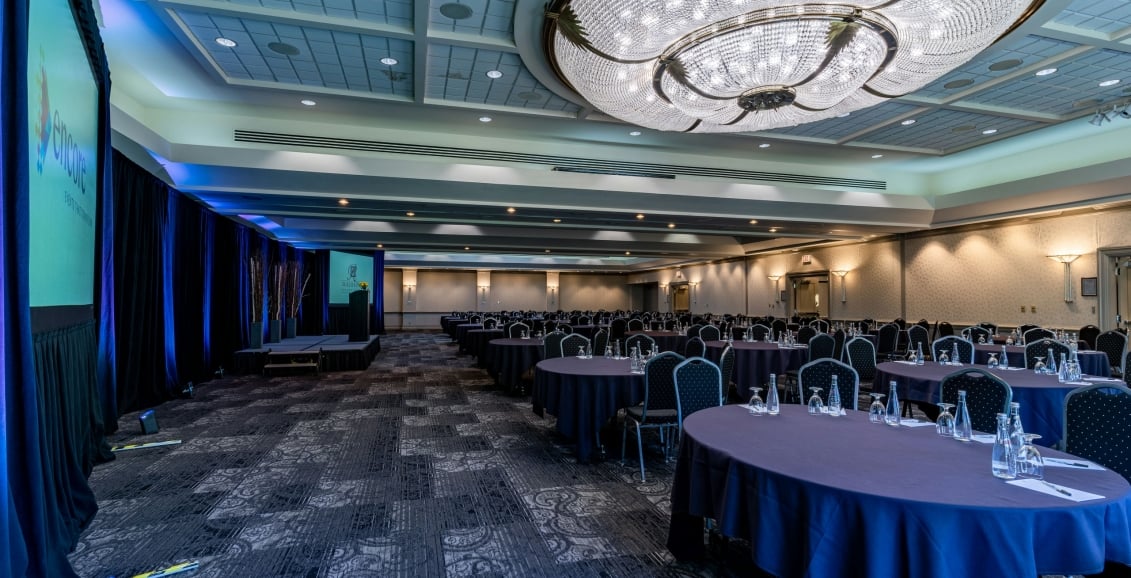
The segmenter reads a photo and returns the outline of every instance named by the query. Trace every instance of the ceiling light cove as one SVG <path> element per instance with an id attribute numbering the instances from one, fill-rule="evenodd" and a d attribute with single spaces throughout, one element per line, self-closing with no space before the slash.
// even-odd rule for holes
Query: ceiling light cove
<path id="1" fill-rule="evenodd" d="M 697 132 L 742 132 L 784 127 L 840 116 L 918 90 L 973 58 L 1032 13 L 1034 0 L 971 0 L 960 3 L 947 0 L 829 2 L 797 0 L 790 2 L 743 2 L 654 2 L 650 0 L 555 0 L 545 12 L 551 30 L 546 52 L 564 80 L 599 110 L 630 123 L 658 130 Z M 945 52 L 939 46 L 957 47 Z"/>

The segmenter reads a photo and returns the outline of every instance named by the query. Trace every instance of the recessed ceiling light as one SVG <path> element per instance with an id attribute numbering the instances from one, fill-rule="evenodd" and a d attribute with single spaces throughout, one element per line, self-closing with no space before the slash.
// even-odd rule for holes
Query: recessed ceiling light
<path id="1" fill-rule="evenodd" d="M 951 81 L 943 85 L 943 88 L 950 90 L 961 88 L 974 84 L 974 80 L 969 78 L 964 78 Z"/>
<path id="2" fill-rule="evenodd" d="M 466 246 L 464 248 L 465 252 L 466 250 L 470 250 L 470 247 Z"/>
<path id="3" fill-rule="evenodd" d="M 377 248 L 383 248 L 383 244 L 379 243 L 377 244 Z"/>
<path id="4" fill-rule="evenodd" d="M 457 20 L 467 19 L 473 15 L 473 9 L 467 5 L 451 2 L 440 6 L 439 10 L 442 15 L 450 19 Z"/>
<path id="5" fill-rule="evenodd" d="M 779 230 L 776 228 L 770 228 L 769 231 L 771 233 L 775 233 Z"/>
<path id="6" fill-rule="evenodd" d="M 220 45 L 226 47 L 234 47 L 238 44 L 233 40 L 223 37 L 215 37 L 215 42 Z"/>
<path id="7" fill-rule="evenodd" d="M 544 251 L 545 253 L 549 253 L 552 251 L 548 249 L 545 249 Z"/>
<path id="8" fill-rule="evenodd" d="M 406 216 L 410 217 L 414 217 L 415 216 L 415 212 L 411 211 L 407 211 L 409 212 L 406 212 Z"/>
<path id="9" fill-rule="evenodd" d="M 1116 85 L 1122 81 L 1119 79 L 1112 79 L 1110 80 L 1106 80 L 1099 83 L 1099 86 L 1104 87 L 1108 87 Z"/>
<path id="10" fill-rule="evenodd" d="M 668 223 L 667 227 L 670 228 L 675 228 L 676 226 L 676 224 L 674 223 Z"/>
<path id="11" fill-rule="evenodd" d="M 492 121 L 493 119 L 489 116 L 482 116 L 477 120 L 484 123 L 488 123 Z"/>
<path id="12" fill-rule="evenodd" d="M 882 154 L 875 154 L 871 156 L 871 158 L 876 159 L 883 158 L 884 155 Z"/>
<path id="13" fill-rule="evenodd" d="M 314 106 L 317 104 L 315 100 L 309 99 L 301 99 L 300 103 L 306 106 Z"/>
<path id="14" fill-rule="evenodd" d="M 385 57 L 380 59 L 380 63 L 390 66 L 397 65 L 399 61 L 395 58 L 391 57 Z"/>
<path id="15" fill-rule="evenodd" d="M 771 144 L 767 143 L 761 143 L 760 145 L 759 143 L 759 148 L 767 148 L 771 147 Z"/>
<path id="16" fill-rule="evenodd" d="M 984 135 L 990 135 L 998 133 L 998 129 L 992 128 L 991 129 L 987 129 L 982 131 L 983 136 Z"/>
<path id="17" fill-rule="evenodd" d="M 626 256 L 631 255 L 631 252 L 629 251 L 625 251 L 625 253 L 624 253 Z"/>
<path id="18" fill-rule="evenodd" d="M 489 70 L 484 74 L 488 77 L 492 79 L 497 79 L 502 77 L 503 73 L 498 70 Z"/>
<path id="19" fill-rule="evenodd" d="M 909 126 L 914 124 L 917 122 L 916 119 L 906 119 L 901 122 L 901 125 L 905 126 Z"/>
<path id="20" fill-rule="evenodd" d="M 849 112 L 845 112 L 847 113 L 843 113 L 836 116 L 836 118 L 845 118 L 850 116 L 852 114 Z"/>
<path id="21" fill-rule="evenodd" d="M 349 200 L 345 198 L 342 198 L 338 200 L 338 204 L 342 206 L 346 206 L 349 205 Z"/>
<path id="22" fill-rule="evenodd" d="M 644 214 L 639 214 L 639 213 L 634 217 L 638 220 L 642 220 L 645 218 Z"/>
<path id="23" fill-rule="evenodd" d="M 559 218 L 556 218 L 552 220 L 554 221 L 552 222 L 556 223 L 560 223 L 563 221 Z"/>
<path id="24" fill-rule="evenodd" d="M 1058 69 L 1054 67 L 1052 68 L 1048 68 L 1040 70 L 1035 73 L 1036 76 L 1045 76 L 1057 73 Z"/>
<path id="25" fill-rule="evenodd" d="M 1021 65 L 1023 61 L 1019 59 L 1009 59 L 993 63 L 988 68 L 993 71 L 1002 71 L 1011 69 Z"/>
<path id="26" fill-rule="evenodd" d="M 639 136 L 642 134 L 641 131 L 632 131 L 628 133 L 631 136 Z"/>
<path id="27" fill-rule="evenodd" d="M 749 219 L 749 224 L 756 224 L 759 222 L 755 219 L 751 219 L 750 221 Z"/>

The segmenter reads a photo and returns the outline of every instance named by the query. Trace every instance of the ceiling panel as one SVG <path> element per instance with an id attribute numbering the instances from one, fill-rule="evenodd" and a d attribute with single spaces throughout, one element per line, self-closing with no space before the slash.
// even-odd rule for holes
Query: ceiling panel
<path id="1" fill-rule="evenodd" d="M 581 108 L 554 94 L 536 80 L 525 67 L 517 54 L 484 49 L 469 48 L 433 43 L 429 48 L 429 73 L 426 85 L 427 98 L 482 104 L 498 107 L 531 108 L 575 113 Z M 493 70 L 501 72 L 502 76 L 494 80 L 486 74 Z"/>
<path id="2" fill-rule="evenodd" d="M 1074 0 L 1068 7 L 1052 20 L 1059 25 L 1075 27 L 1090 32 L 1094 32 L 1107 35 L 1113 35 L 1131 26 L 1131 3 L 1126 0 Z"/>
<path id="3" fill-rule="evenodd" d="M 916 122 L 908 126 L 897 123 L 863 136 L 860 141 L 865 143 L 896 147 L 935 149 L 944 151 L 965 146 L 978 141 L 990 141 L 996 138 L 996 134 L 1004 134 L 1040 124 L 1030 121 L 952 110 L 937 110 L 915 117 Z M 982 130 L 997 129 L 995 135 L 983 135 Z"/>
<path id="4" fill-rule="evenodd" d="M 949 73 L 915 93 L 918 96 L 942 100 L 981 84 L 1003 76 L 1016 73 L 1016 69 L 1026 67 L 1060 55 L 1080 46 L 1076 43 L 1033 35 L 1029 35 L 1013 41 L 1005 42 L 971 61 L 953 72 Z M 1011 61 L 1017 61 L 1015 66 L 1003 66 Z"/>
<path id="5" fill-rule="evenodd" d="M 821 139 L 837 142 L 851 135 L 885 123 L 893 119 L 916 110 L 919 106 L 890 101 L 879 105 L 852 113 L 846 117 L 811 123 L 802 124 L 792 127 L 767 131 L 771 134 L 786 134 L 792 136 Z"/>
<path id="6" fill-rule="evenodd" d="M 430 30 L 451 32 L 471 36 L 479 36 L 499 40 L 513 41 L 513 24 L 515 5 L 514 0 L 432 0 L 430 4 Z"/>
<path id="7" fill-rule="evenodd" d="M 1123 89 L 1131 83 L 1131 53 L 1103 49 L 1090 52 L 1070 61 L 1059 64 L 1056 73 L 1041 77 L 1026 76 L 971 96 L 967 100 L 974 103 L 1025 110 L 1066 115 L 1079 110 L 1075 103 L 1095 99 L 1104 102 L 1124 97 Z M 1099 83 L 1111 80 L 1120 80 L 1118 84 L 1105 87 Z"/>
<path id="8" fill-rule="evenodd" d="M 226 0 L 230 4 L 244 6 L 252 6 L 287 12 L 319 15 L 392 25 L 409 29 L 412 25 L 413 7 L 413 0 Z"/>

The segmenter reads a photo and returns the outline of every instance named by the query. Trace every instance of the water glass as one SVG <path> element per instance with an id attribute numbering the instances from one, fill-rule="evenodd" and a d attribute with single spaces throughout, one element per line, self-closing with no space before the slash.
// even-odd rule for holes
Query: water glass
<path id="1" fill-rule="evenodd" d="M 811 387 L 810 390 L 812 394 L 808 401 L 808 413 L 814 415 L 818 415 L 824 412 L 824 404 L 819 394 L 819 392 L 823 389 L 818 387 Z"/>
<path id="2" fill-rule="evenodd" d="M 748 410 L 752 415 L 759 416 L 766 412 L 766 407 L 760 395 L 761 388 L 755 387 L 750 389 L 753 393 L 748 404 Z"/>
<path id="3" fill-rule="evenodd" d="M 954 437 L 954 432 L 955 420 L 953 415 L 948 411 L 955 405 L 948 403 L 937 403 L 941 410 L 936 422 L 936 430 L 938 435 L 945 437 Z"/>
<path id="4" fill-rule="evenodd" d="M 997 356 L 997 353 L 989 353 L 989 359 L 987 363 L 988 367 L 992 369 L 997 368 L 999 364 Z"/>
<path id="5" fill-rule="evenodd" d="M 940 350 L 937 355 L 936 361 L 941 365 L 946 365 L 950 362 L 948 354 L 944 351 Z"/>
<path id="6" fill-rule="evenodd" d="M 1044 467 L 1043 460 L 1037 448 L 1033 443 L 1033 439 L 1038 439 L 1042 436 L 1036 434 L 1027 433 L 1023 435 L 1024 440 L 1021 446 L 1017 451 L 1017 477 L 1022 478 L 1043 479 L 1043 475 Z"/>
<path id="7" fill-rule="evenodd" d="M 1047 371 L 1047 367 L 1044 361 L 1045 357 L 1043 356 L 1035 356 L 1034 372 L 1037 374 L 1043 374 Z"/>
<path id="8" fill-rule="evenodd" d="M 873 392 L 869 394 L 873 400 L 869 408 L 869 420 L 873 423 L 884 423 L 884 419 L 886 412 L 886 407 L 882 400 L 885 395 L 886 394 Z"/>

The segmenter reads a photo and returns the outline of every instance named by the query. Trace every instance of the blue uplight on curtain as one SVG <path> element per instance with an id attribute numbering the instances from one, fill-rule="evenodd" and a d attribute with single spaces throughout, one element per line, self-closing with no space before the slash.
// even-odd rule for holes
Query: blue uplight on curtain
<path id="1" fill-rule="evenodd" d="M 374 304 L 373 309 L 375 318 L 372 324 L 375 333 L 379 335 L 385 334 L 384 313 L 383 296 L 384 298 L 384 258 L 385 254 L 384 250 L 378 250 L 374 252 L 374 269 L 373 278 L 374 292 Z"/>
<path id="2" fill-rule="evenodd" d="M 164 324 L 164 337 L 166 386 L 178 391 L 177 385 L 179 381 L 177 368 L 176 345 L 176 330 L 174 273 L 176 260 L 176 214 L 177 196 L 173 191 L 169 191 L 166 200 L 166 205 L 161 230 L 162 252 L 162 288 L 163 296 L 162 305 Z"/>
<path id="3" fill-rule="evenodd" d="M 211 213 L 205 212 L 201 218 L 201 233 L 202 243 L 205 248 L 202 252 L 202 276 L 200 288 L 202 299 L 202 316 L 203 364 L 207 369 L 213 367 L 211 340 L 212 328 L 213 277 L 217 247 L 215 243 L 215 216 Z"/>

